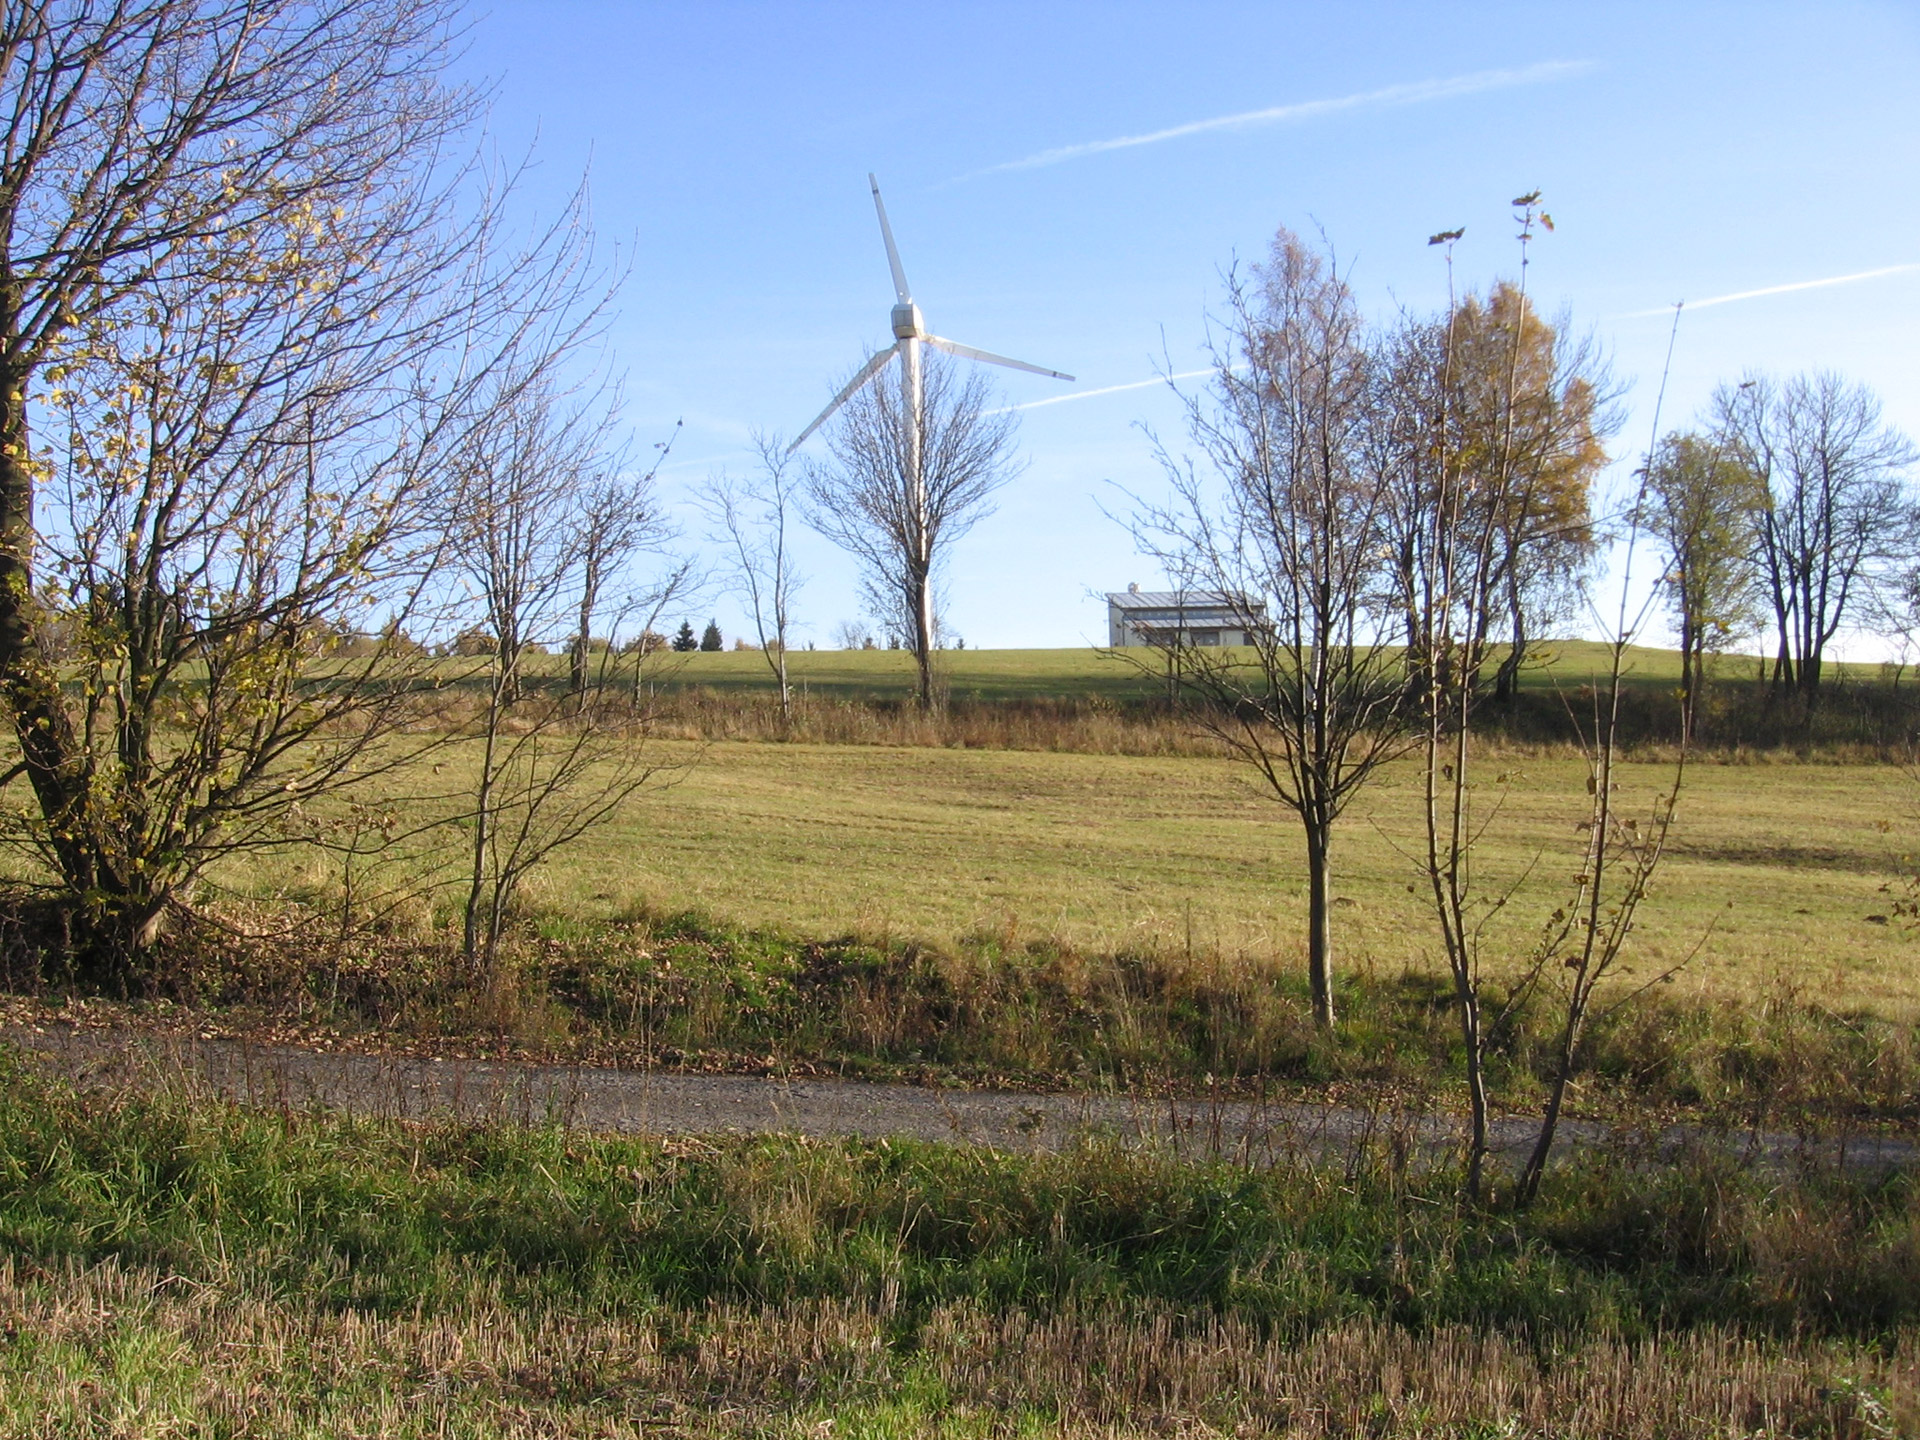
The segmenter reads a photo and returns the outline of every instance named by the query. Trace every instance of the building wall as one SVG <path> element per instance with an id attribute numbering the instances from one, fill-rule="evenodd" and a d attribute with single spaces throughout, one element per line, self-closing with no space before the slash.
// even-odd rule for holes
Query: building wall
<path id="1" fill-rule="evenodd" d="M 1247 643 L 1244 630 L 1231 615 L 1210 613 L 1211 607 L 1195 607 L 1182 611 L 1144 607 L 1125 610 L 1109 602 L 1109 646 L 1113 648 L 1140 647 L 1155 643 L 1141 633 L 1170 636 L 1179 627 L 1185 644 L 1198 646 L 1237 645 Z"/>

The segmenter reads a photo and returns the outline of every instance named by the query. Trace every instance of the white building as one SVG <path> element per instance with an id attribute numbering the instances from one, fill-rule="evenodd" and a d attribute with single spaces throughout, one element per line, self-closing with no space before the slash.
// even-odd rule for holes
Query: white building
<path id="1" fill-rule="evenodd" d="M 1192 646 L 1240 645 L 1248 642 L 1247 631 L 1265 621 L 1265 602 L 1227 592 L 1201 591 L 1142 592 L 1136 583 L 1123 592 L 1107 594 L 1109 613 L 1109 645 L 1115 648 L 1171 644 L 1177 636 L 1180 643 Z"/>

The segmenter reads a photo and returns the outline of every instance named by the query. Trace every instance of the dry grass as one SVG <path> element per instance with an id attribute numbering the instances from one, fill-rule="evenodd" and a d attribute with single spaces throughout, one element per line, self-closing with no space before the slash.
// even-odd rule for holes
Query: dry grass
<path id="1" fill-rule="evenodd" d="M 1910 1335 L 1891 1348 L 1815 1340 L 1764 1342 L 1717 1331 L 1638 1342 L 1599 1339 L 1551 1350 L 1458 1326 L 1420 1335 L 1369 1321 L 1341 1324 L 1290 1344 L 1234 1318 L 1114 1317 L 1097 1309 L 989 1314 L 970 1304 L 941 1307 L 902 1337 L 898 1318 L 875 1301 L 829 1300 L 779 1307 L 720 1305 L 699 1312 L 650 1315 L 540 1313 L 484 1299 L 440 1315 L 294 1306 L 191 1284 L 160 1269 L 116 1264 L 41 1269 L 0 1262 L 0 1321 L 9 1337 L 30 1330 L 41 1362 L 25 1373 L 0 1351 L 0 1436 L 50 1440 L 208 1433 L 234 1437 L 365 1436 L 870 1436 L 1269 1434 L 1296 1437 L 1551 1437 L 1555 1440 L 1813 1436 L 1868 1440 L 1913 1433 L 1920 1420 L 1920 1353 Z"/>
<path id="2" fill-rule="evenodd" d="M 1227 751 L 1220 741 L 1190 719 L 1159 706 L 1122 705 L 1101 697 L 996 701 L 956 700 L 936 714 L 924 714 L 905 701 L 813 697 L 799 702 L 785 718 L 773 700 L 694 686 L 657 696 L 650 706 L 651 732 L 663 738 L 699 741 L 754 741 L 843 746 L 872 746 L 1064 752 L 1094 755 L 1163 756 L 1221 756 Z"/>

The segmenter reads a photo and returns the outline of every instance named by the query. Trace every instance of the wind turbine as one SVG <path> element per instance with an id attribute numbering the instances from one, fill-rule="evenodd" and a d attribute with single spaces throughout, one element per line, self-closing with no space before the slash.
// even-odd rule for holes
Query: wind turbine
<path id="1" fill-rule="evenodd" d="M 896 292 L 896 302 L 890 313 L 890 327 L 897 341 L 871 358 L 788 448 L 791 454 L 898 355 L 901 359 L 907 424 L 908 472 L 915 488 L 915 511 L 925 509 L 920 461 L 923 418 L 920 344 L 925 343 L 951 355 L 1072 382 L 1074 376 L 985 351 L 931 334 L 925 329 L 923 314 L 913 300 L 875 177 L 870 172 L 869 180 Z"/>

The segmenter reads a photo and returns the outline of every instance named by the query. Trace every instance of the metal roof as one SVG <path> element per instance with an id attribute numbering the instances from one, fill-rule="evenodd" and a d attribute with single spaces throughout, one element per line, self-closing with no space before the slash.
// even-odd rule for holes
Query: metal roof
<path id="1" fill-rule="evenodd" d="M 1226 609 L 1241 613 L 1259 614 L 1264 612 L 1264 603 L 1241 594 L 1207 591 L 1168 592 L 1124 591 L 1108 593 L 1106 597 L 1110 605 L 1123 610 L 1145 609 L 1162 610 L 1185 610 Z"/>

